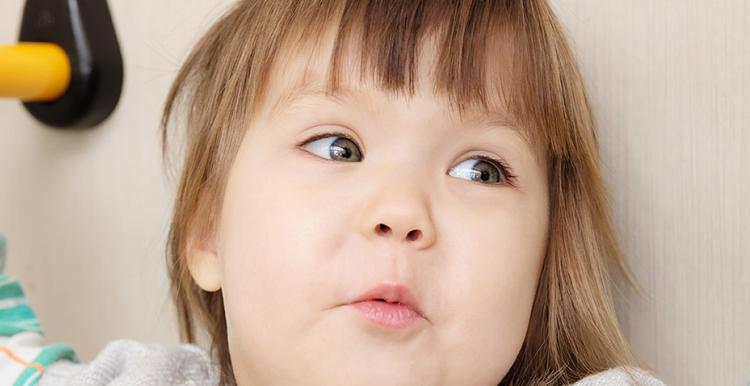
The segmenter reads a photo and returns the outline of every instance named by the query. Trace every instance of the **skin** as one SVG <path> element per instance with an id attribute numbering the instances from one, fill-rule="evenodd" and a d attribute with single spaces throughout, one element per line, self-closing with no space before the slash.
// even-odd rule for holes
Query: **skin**
<path id="1" fill-rule="evenodd" d="M 547 177 L 543 162 L 519 133 L 511 127 L 482 125 L 488 117 L 480 115 L 462 121 L 450 111 L 447 99 L 431 92 L 429 73 L 434 58 L 432 46 L 427 45 L 419 62 L 418 92 L 412 97 L 388 93 L 357 77 L 345 76 L 343 84 L 353 90 L 340 101 L 326 96 L 309 96 L 291 103 L 283 102 L 272 112 L 273 101 L 295 86 L 323 81 L 333 41 L 327 38 L 311 55 L 286 55 L 272 74 L 266 101 L 249 127 L 229 174 L 219 224 L 214 234 L 194 238 L 204 240 L 190 248 L 190 274 L 207 291 L 223 290 L 231 356 L 238 385 L 497 385 L 513 363 L 524 340 L 545 251 L 548 225 Z M 379 283 L 401 283 L 410 287 L 426 317 L 406 331 L 388 331 L 365 319 L 345 303 Z M 481 154 L 504 160 L 516 176 L 515 186 L 448 174 L 472 169 L 470 160 Z M 333 130 L 345 133 L 356 141 L 344 144 L 362 154 L 360 162 L 331 159 L 324 138 L 306 147 L 297 145 L 310 137 Z"/>

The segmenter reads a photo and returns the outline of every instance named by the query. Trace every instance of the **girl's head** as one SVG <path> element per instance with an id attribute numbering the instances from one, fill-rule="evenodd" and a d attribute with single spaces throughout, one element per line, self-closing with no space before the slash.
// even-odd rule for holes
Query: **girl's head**
<path id="1" fill-rule="evenodd" d="M 636 363 L 620 332 L 610 298 L 608 266 L 617 266 L 628 277 L 613 235 L 600 174 L 594 127 L 577 67 L 559 25 L 545 0 L 471 1 L 433 1 L 259 0 L 238 2 L 195 46 L 173 85 L 163 114 L 164 140 L 176 106 L 183 106 L 186 148 L 169 241 L 169 270 L 183 338 L 194 342 L 197 322 L 207 333 L 227 384 L 344 384 L 471 385 L 567 383 L 608 367 Z M 408 286 L 423 314 L 415 323 L 403 329 L 387 329 L 364 318 L 348 303 L 380 283 Z"/>

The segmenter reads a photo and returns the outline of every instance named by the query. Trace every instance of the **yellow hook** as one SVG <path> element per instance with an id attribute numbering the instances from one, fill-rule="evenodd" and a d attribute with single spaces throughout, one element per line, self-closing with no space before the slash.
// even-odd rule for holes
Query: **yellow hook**
<path id="1" fill-rule="evenodd" d="M 66 53 L 59 45 L 51 43 L 33 42 L 21 42 L 13 45 L 0 45 L 0 97 L 9 97 L 18 98 L 26 102 L 30 101 L 39 102 L 55 100 L 64 94 L 71 82 L 71 69 L 70 62 Z"/>

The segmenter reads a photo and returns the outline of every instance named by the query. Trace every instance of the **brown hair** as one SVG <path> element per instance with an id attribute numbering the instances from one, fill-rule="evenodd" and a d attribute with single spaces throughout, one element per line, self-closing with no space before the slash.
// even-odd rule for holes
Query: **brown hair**
<path id="1" fill-rule="evenodd" d="M 166 160 L 170 116 L 183 115 L 186 146 L 167 247 L 172 296 L 177 308 L 181 339 L 196 343 L 196 321 L 209 333 L 212 353 L 221 368 L 221 384 L 235 384 L 230 358 L 222 293 L 204 291 L 193 281 L 186 264 L 189 234 L 207 235 L 214 230 L 221 205 L 226 176 L 248 124 L 265 95 L 270 69 L 282 49 L 300 49 L 320 37 L 325 27 L 337 28 L 329 75 L 329 90 L 336 90 L 344 47 L 349 39 L 359 38 L 361 70 L 377 77 L 382 89 L 413 92 L 418 51 L 427 36 L 439 39 L 433 90 L 447 96 L 460 113 L 472 107 L 490 111 L 490 101 L 501 101 L 516 123 L 525 130 L 546 158 L 549 178 L 550 222 L 547 250 L 525 340 L 517 358 L 500 385 L 553 385 L 571 383 L 587 375 L 613 367 L 627 365 L 641 366 L 619 329 L 612 301 L 611 273 L 620 273 L 625 282 L 637 287 L 620 251 L 610 219 L 606 190 L 602 181 L 595 126 L 575 59 L 554 13 L 545 0 L 465 1 L 412 0 L 404 1 L 315 0 L 246 0 L 236 3 L 209 30 L 194 47 L 177 76 L 168 95 L 162 119 L 164 155 Z M 175 115 L 176 107 L 186 107 L 186 111 Z M 489 78 L 500 73 L 508 76 Z"/>

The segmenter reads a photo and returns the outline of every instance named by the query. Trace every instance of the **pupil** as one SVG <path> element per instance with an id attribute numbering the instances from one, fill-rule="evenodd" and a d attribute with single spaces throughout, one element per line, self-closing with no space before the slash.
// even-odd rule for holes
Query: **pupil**
<path id="1" fill-rule="evenodd" d="M 345 158 L 349 158 L 351 155 L 351 150 L 348 148 L 344 148 L 344 152 L 343 157 Z"/>
<path id="2" fill-rule="evenodd" d="M 481 179 L 484 181 L 488 180 L 489 176 L 489 172 L 485 170 L 484 169 L 481 173 Z"/>

